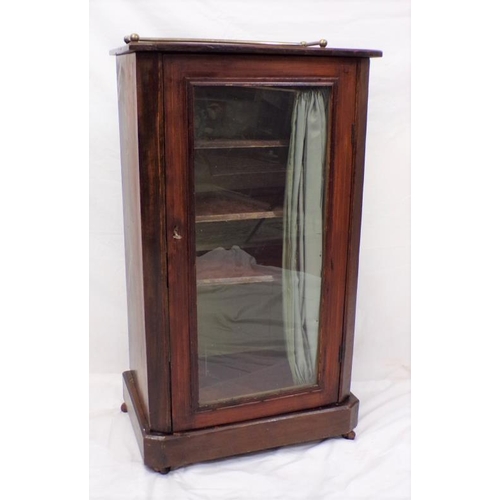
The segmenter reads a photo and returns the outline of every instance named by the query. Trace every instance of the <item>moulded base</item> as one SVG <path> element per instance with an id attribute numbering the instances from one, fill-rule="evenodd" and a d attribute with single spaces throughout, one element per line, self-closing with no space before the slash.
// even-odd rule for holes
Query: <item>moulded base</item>
<path id="1" fill-rule="evenodd" d="M 321 440 L 326 438 L 342 436 L 352 440 L 354 436 L 353 430 L 357 424 L 359 400 L 352 394 L 340 404 L 296 412 L 288 414 L 204 429 L 168 434 L 154 432 L 149 429 L 148 422 L 134 379 L 132 371 L 123 372 L 125 406 L 121 409 L 128 411 L 145 465 L 158 472 L 165 473 L 171 469 L 195 463 L 250 453 L 283 446 Z"/>

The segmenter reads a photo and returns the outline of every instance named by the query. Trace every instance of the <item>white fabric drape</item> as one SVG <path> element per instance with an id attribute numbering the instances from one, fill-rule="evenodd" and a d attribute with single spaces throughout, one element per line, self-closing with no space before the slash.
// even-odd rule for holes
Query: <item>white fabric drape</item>
<path id="1" fill-rule="evenodd" d="M 283 273 L 283 303 L 285 334 L 288 358 L 295 384 L 302 385 L 315 383 L 317 375 L 316 365 L 319 327 L 319 313 L 321 290 L 322 251 L 323 243 L 323 186 L 327 128 L 327 98 L 321 90 L 300 91 L 296 97 L 293 111 L 285 193 L 284 216 Z"/>
<path id="2" fill-rule="evenodd" d="M 229 249 L 217 248 L 196 259 L 197 277 L 198 354 L 202 358 L 264 349 L 280 353 L 284 352 L 282 313 L 281 268 L 257 265 L 255 258 L 236 245 Z M 255 278 L 247 283 L 237 281 L 239 276 Z M 228 275 L 234 278 L 233 284 L 229 284 Z M 219 281 L 213 278 L 218 276 L 224 277 Z"/>

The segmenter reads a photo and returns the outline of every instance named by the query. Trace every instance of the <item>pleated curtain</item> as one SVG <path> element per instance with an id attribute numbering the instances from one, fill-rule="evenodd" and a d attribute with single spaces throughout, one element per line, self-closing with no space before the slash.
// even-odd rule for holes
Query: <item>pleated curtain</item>
<path id="1" fill-rule="evenodd" d="M 315 384 L 317 377 L 317 359 L 323 240 L 323 213 L 324 179 L 327 132 L 327 109 L 328 97 L 323 90 L 298 91 L 293 108 L 285 193 L 284 214 L 283 276 L 283 309 L 287 354 L 295 385 L 306 385 Z"/>

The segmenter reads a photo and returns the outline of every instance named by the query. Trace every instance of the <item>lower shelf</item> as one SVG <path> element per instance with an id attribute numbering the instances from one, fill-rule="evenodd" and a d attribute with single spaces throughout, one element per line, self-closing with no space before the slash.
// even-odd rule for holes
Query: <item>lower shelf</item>
<path id="1" fill-rule="evenodd" d="M 124 381 L 124 399 L 143 458 L 145 465 L 159 472 L 166 472 L 171 469 L 191 464 L 275 448 L 287 445 L 309 442 L 337 436 L 347 436 L 357 424 L 359 400 L 352 394 L 340 404 L 273 417 L 205 429 L 169 434 L 161 434 L 150 430 L 131 370 L 123 373 Z"/>

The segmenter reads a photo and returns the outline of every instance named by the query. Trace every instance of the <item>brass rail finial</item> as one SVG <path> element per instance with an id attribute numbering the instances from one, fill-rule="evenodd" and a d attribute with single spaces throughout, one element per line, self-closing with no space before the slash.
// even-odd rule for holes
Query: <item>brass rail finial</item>
<path id="1" fill-rule="evenodd" d="M 319 41 L 309 42 L 304 41 L 298 42 L 286 42 L 264 41 L 236 40 L 205 39 L 194 39 L 172 38 L 152 38 L 140 37 L 137 33 L 133 33 L 130 35 L 124 37 L 125 43 L 136 42 L 157 42 L 180 43 L 187 42 L 185 43 L 193 42 L 198 43 L 241 44 L 252 44 L 275 45 L 285 45 L 309 47 L 316 46 L 323 48 L 327 46 L 327 39 L 320 39 Z"/>

